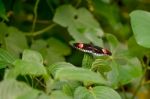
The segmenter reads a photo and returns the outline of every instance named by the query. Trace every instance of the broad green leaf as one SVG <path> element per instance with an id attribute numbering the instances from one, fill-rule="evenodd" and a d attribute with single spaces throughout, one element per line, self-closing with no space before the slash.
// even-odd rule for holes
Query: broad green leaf
<path id="1" fill-rule="evenodd" d="M 150 51 L 150 49 L 148 48 L 144 48 L 146 47 L 141 46 L 138 44 L 137 43 L 134 37 L 132 36 L 128 41 L 128 47 L 131 55 L 136 56 L 139 58 L 143 58 L 144 55 L 149 55 Z"/>
<path id="2" fill-rule="evenodd" d="M 64 85 L 68 83 L 68 81 L 63 81 L 51 79 L 52 80 L 47 81 L 46 84 L 46 89 L 47 93 L 50 93 L 55 90 L 62 90 Z"/>
<path id="3" fill-rule="evenodd" d="M 72 25 L 68 27 L 68 30 L 70 34 L 74 39 L 76 42 L 80 42 L 89 43 L 90 41 L 85 37 L 83 33 L 81 33 L 75 28 L 74 27 L 76 26 Z"/>
<path id="4" fill-rule="evenodd" d="M 69 68 L 75 67 L 71 64 L 66 62 L 58 62 L 53 64 L 49 66 L 48 65 L 47 71 L 48 69 L 48 73 L 53 74 L 51 75 L 55 76 L 57 70 L 61 69 L 62 68 L 67 68 L 71 67 Z"/>
<path id="5" fill-rule="evenodd" d="M 119 77 L 119 64 L 118 64 L 114 61 L 113 60 L 110 64 L 110 65 L 112 69 L 109 73 L 108 71 L 107 78 L 111 83 L 111 86 L 114 88 L 118 87 Z"/>
<path id="6" fill-rule="evenodd" d="M 131 18 L 131 24 L 134 35 L 137 43 L 142 46 L 148 48 L 150 48 L 150 42 L 149 44 L 150 40 L 150 32 L 149 34 L 150 28 L 149 29 L 150 25 L 150 13 L 145 11 L 140 10 L 136 10 L 136 11 L 131 12 L 130 16 Z"/>
<path id="7" fill-rule="evenodd" d="M 96 70 L 100 72 L 101 73 L 107 72 L 111 70 L 110 64 L 110 60 L 108 59 L 96 59 L 92 64 L 92 70 L 96 71 L 94 70 Z"/>
<path id="8" fill-rule="evenodd" d="M 13 27 L 7 27 L 7 31 L 6 29 L 5 33 L 8 33 L 4 35 L 9 35 L 4 39 L 6 40 L 5 44 L 6 42 L 6 47 L 8 51 L 12 53 L 16 56 L 19 57 L 20 53 L 22 53 L 24 49 L 27 49 L 28 48 L 27 41 L 26 37 L 25 37 L 24 33 L 17 29 Z"/>
<path id="9" fill-rule="evenodd" d="M 29 91 L 26 93 L 16 98 L 19 99 L 49 99 L 51 97 L 47 95 L 43 92 L 37 91 L 39 90 L 32 90 L 30 91 Z"/>
<path id="10" fill-rule="evenodd" d="M 47 73 L 45 67 L 38 64 L 39 63 L 25 61 L 23 60 L 16 60 L 13 64 L 15 67 L 9 70 L 6 76 L 5 75 L 6 80 L 8 78 L 14 78 L 21 74 L 22 75 L 32 75 L 36 76 L 43 75 L 47 75 Z"/>
<path id="11" fill-rule="evenodd" d="M 46 49 L 47 43 L 46 41 L 42 39 L 37 39 L 39 40 L 36 40 L 32 43 L 31 48 L 31 49 L 40 51 L 44 49 L 45 47 Z"/>
<path id="12" fill-rule="evenodd" d="M 34 63 L 39 64 L 39 67 L 41 65 L 42 67 L 43 63 L 43 59 L 41 55 L 41 54 L 36 51 L 31 50 L 27 49 L 23 51 L 22 60 L 25 60 L 23 61 Z"/>
<path id="13" fill-rule="evenodd" d="M 78 87 L 75 92 L 74 95 L 75 97 L 73 98 L 78 99 L 111 99 L 109 98 L 114 99 L 121 99 L 120 95 L 114 90 L 108 87 L 104 86 L 95 86 L 97 87 L 87 89 L 84 87 Z"/>
<path id="14" fill-rule="evenodd" d="M 31 47 L 34 51 L 35 50 L 39 51 L 42 55 L 44 60 L 44 64 L 46 65 L 50 65 L 57 62 L 61 62 L 65 61 L 65 60 L 64 56 L 69 54 L 70 52 L 70 48 L 58 40 L 54 38 L 50 38 L 48 41 L 40 40 L 42 39 L 37 40 L 34 42 L 33 43 Z M 62 49 L 62 53 L 61 51 Z"/>
<path id="15" fill-rule="evenodd" d="M 8 52 L 5 50 L 0 48 L 0 69 L 3 68 L 4 68 L 8 65 L 13 63 L 15 59 L 13 56 L 14 55 L 12 55 Z"/>
<path id="16" fill-rule="evenodd" d="M 115 36 L 111 34 L 106 34 L 106 37 L 111 47 L 111 50 L 113 50 L 117 48 L 119 44 L 119 42 Z"/>
<path id="17" fill-rule="evenodd" d="M 120 60 L 118 63 L 116 60 L 114 60 L 111 62 L 109 63 L 112 65 L 110 65 L 112 69 L 112 71 L 108 72 L 108 76 L 107 77 L 108 79 L 111 83 L 112 87 L 116 88 L 120 85 L 123 85 L 129 83 L 135 79 L 141 76 L 142 74 L 142 68 L 140 64 L 139 60 L 135 59 L 137 58 L 129 57 L 125 57 L 128 59 L 123 58 L 125 59 L 123 60 Z M 121 61 L 123 62 L 121 63 L 120 61 Z"/>
<path id="18" fill-rule="evenodd" d="M 142 74 L 142 68 L 138 59 L 136 58 L 131 58 L 129 59 L 127 64 L 120 67 L 119 70 L 119 76 L 120 84 L 126 84 L 141 76 Z"/>
<path id="19" fill-rule="evenodd" d="M 53 21 L 65 27 L 66 27 L 71 24 L 72 24 L 72 23 L 74 19 L 74 17 L 77 13 L 76 9 L 69 5 L 64 5 L 66 6 L 62 6 L 59 8 L 57 8 Z M 66 16 L 61 16 L 64 15 Z"/>
<path id="20" fill-rule="evenodd" d="M 98 46 L 103 47 L 103 43 L 102 38 L 98 38 L 96 33 L 98 32 L 94 31 L 96 32 L 92 31 L 94 32 L 90 31 L 92 32 L 88 31 L 89 32 L 85 33 L 85 37 L 89 39 L 94 45 Z"/>
<path id="21" fill-rule="evenodd" d="M 0 98 L 3 99 L 38 99 L 36 98 L 41 99 L 49 99 L 47 98 L 38 98 L 41 96 L 49 97 L 47 95 L 40 91 L 33 89 L 27 85 L 25 83 L 10 79 L 11 80 L 4 80 L 1 82 L 0 83 Z"/>
<path id="22" fill-rule="evenodd" d="M 50 96 L 50 99 L 61 99 L 59 98 L 64 99 L 74 99 L 72 97 L 68 96 L 64 93 L 61 91 L 53 91 Z"/>
<path id="23" fill-rule="evenodd" d="M 82 67 L 85 68 L 90 69 L 92 65 L 92 63 L 94 60 L 93 56 L 85 53 L 82 61 Z"/>
<path id="24" fill-rule="evenodd" d="M 10 64 L 5 61 L 1 61 L 0 59 L 0 69 L 5 68 L 10 65 Z"/>
<path id="25" fill-rule="evenodd" d="M 107 77 L 110 82 L 111 82 L 111 86 L 114 88 L 116 88 L 120 85 L 122 84 L 123 85 L 131 82 L 135 79 L 141 76 L 142 72 L 142 70 L 139 60 L 138 60 L 134 57 L 132 56 L 134 55 L 130 55 L 130 53 L 128 49 L 124 45 L 120 43 L 111 35 L 109 36 L 107 35 L 108 42 L 110 43 L 112 47 L 111 46 L 111 50 L 113 54 L 110 58 L 111 62 L 110 60 L 108 63 L 112 70 L 108 72 L 107 73 Z M 114 45 L 113 43 L 114 41 Z"/>
<path id="26" fill-rule="evenodd" d="M 94 18 L 92 15 L 87 9 L 83 8 L 75 9 L 73 6 L 69 5 L 64 5 L 57 8 L 53 21 L 59 24 L 64 27 L 67 27 L 70 34 L 75 40 L 77 42 L 84 42 L 88 43 L 89 42 L 96 43 L 97 45 L 101 45 L 101 39 L 99 39 L 103 34 L 103 32 L 98 23 Z M 91 37 L 90 38 L 91 34 L 96 34 L 91 36 L 93 37 Z M 96 41 L 93 40 L 96 39 Z"/>
<path id="27" fill-rule="evenodd" d="M 52 51 L 61 55 L 69 55 L 70 53 L 70 48 L 65 44 L 59 40 L 54 38 L 50 38 L 49 40 L 48 38 L 48 43 L 49 47 L 51 50 Z"/>
<path id="28" fill-rule="evenodd" d="M 15 71 L 21 73 L 23 75 L 29 74 L 34 75 L 45 75 L 46 74 L 46 70 L 44 66 L 39 65 L 38 63 L 25 61 L 23 60 L 16 60 L 14 63 L 15 67 Z"/>
<path id="29" fill-rule="evenodd" d="M 75 89 L 79 86 L 81 86 L 81 83 L 80 83 L 76 81 L 69 81 L 65 83 L 62 87 L 62 91 L 69 96 L 72 96 L 73 97 Z"/>
<path id="30" fill-rule="evenodd" d="M 76 89 L 74 93 L 74 99 L 98 99 L 96 98 L 94 96 L 93 97 L 89 90 L 84 87 L 80 87 L 76 88 Z M 81 93 L 82 93 L 82 94 L 81 95 Z"/>
<path id="31" fill-rule="evenodd" d="M 57 70 L 55 75 L 55 79 L 66 80 L 80 81 L 90 83 L 106 84 L 108 84 L 108 82 L 102 77 L 103 76 L 98 73 L 96 73 L 87 69 L 80 68 L 74 67 L 67 67 L 65 68 L 61 68 Z"/>
<path id="32" fill-rule="evenodd" d="M 2 1 L 3 0 L 0 0 L 0 17 L 7 21 L 8 21 L 7 15 L 6 14 L 6 10 Z"/>

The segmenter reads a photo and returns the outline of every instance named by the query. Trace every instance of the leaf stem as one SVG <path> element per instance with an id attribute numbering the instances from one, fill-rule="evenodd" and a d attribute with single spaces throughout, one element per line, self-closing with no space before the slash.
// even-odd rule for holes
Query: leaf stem
<path id="1" fill-rule="evenodd" d="M 35 33 L 32 31 L 34 31 L 36 23 L 37 17 L 37 13 L 38 5 L 40 0 L 36 0 L 36 2 L 34 8 L 34 17 L 32 27 L 31 32 Z"/>
<path id="2" fill-rule="evenodd" d="M 142 86 L 143 84 L 143 80 L 144 80 L 147 69 L 145 66 L 143 74 L 140 80 L 139 84 L 136 89 L 135 92 L 134 92 L 132 97 L 130 98 L 133 99 L 134 99 L 137 94 L 139 90 Z M 144 64 L 143 63 L 143 65 L 144 65 Z"/>
<path id="3" fill-rule="evenodd" d="M 75 6 L 78 7 L 80 5 L 81 1 L 82 0 L 77 0 L 77 2 Z"/>
<path id="4" fill-rule="evenodd" d="M 124 99 L 128 99 L 124 88 L 122 84 L 121 87 L 121 89 L 123 93 Z"/>
<path id="5" fill-rule="evenodd" d="M 51 24 L 53 25 L 50 25 L 47 27 L 43 29 L 36 32 L 30 33 L 26 33 L 27 36 L 36 36 L 41 34 L 49 30 L 55 26 L 57 25 L 55 24 Z"/>

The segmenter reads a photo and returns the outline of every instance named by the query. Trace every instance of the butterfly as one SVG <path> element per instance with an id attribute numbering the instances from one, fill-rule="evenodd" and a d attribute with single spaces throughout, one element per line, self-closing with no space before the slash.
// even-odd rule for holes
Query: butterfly
<path id="1" fill-rule="evenodd" d="M 92 44 L 80 43 L 73 43 L 73 47 L 83 52 L 93 54 L 95 56 L 110 56 L 113 54 L 107 49 L 96 46 Z"/>

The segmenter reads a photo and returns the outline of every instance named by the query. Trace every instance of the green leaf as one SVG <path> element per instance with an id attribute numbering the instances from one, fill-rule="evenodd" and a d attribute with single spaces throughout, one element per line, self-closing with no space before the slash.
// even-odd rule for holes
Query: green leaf
<path id="1" fill-rule="evenodd" d="M 0 83 L 0 95 L 1 99 L 37 99 L 37 98 L 39 99 L 40 95 L 41 96 L 49 97 L 47 95 L 40 91 L 33 89 L 24 83 L 23 82 L 19 82 L 15 80 L 9 79 L 11 80 L 4 80 L 1 82 Z M 48 98 L 40 98 L 43 99 L 50 99 Z"/>
<path id="2" fill-rule="evenodd" d="M 26 93 L 16 98 L 19 99 L 49 99 L 51 97 L 49 96 L 44 93 L 37 90 L 33 90 L 29 91 Z"/>
<path id="3" fill-rule="evenodd" d="M 143 58 L 144 55 L 149 55 L 150 51 L 150 49 L 148 48 L 144 48 L 146 47 L 141 46 L 138 44 L 137 43 L 134 37 L 133 36 L 129 38 L 131 39 L 128 40 L 128 47 L 131 55 L 136 56 L 139 58 Z"/>
<path id="4" fill-rule="evenodd" d="M 22 60 L 25 60 L 23 61 L 34 63 L 39 64 L 39 66 L 42 66 L 43 64 L 43 59 L 41 55 L 41 54 L 36 51 L 31 50 L 27 49 L 23 51 Z"/>
<path id="5" fill-rule="evenodd" d="M 89 43 L 90 41 L 85 37 L 83 33 L 81 33 L 75 28 L 74 27 L 76 26 L 72 25 L 68 27 L 68 30 L 70 34 L 74 39 L 76 42 L 80 42 Z"/>
<path id="6" fill-rule="evenodd" d="M 116 50 L 117 46 L 118 48 L 119 42 L 115 36 L 111 34 L 106 34 L 106 37 L 110 45 L 112 51 L 114 51 L 115 48 Z"/>
<path id="7" fill-rule="evenodd" d="M 129 83 L 129 82 L 134 80 L 136 78 L 141 76 L 142 74 L 142 68 L 138 59 L 136 58 L 131 58 L 127 61 L 130 61 L 125 65 L 123 65 L 123 66 L 119 68 L 119 76 L 120 84 L 123 84 L 121 85 L 125 84 Z"/>
<path id="8" fill-rule="evenodd" d="M 81 83 L 80 83 L 76 81 L 69 81 L 65 83 L 62 88 L 62 91 L 69 96 L 72 96 L 73 97 L 75 89 L 79 86 L 81 86 Z"/>
<path id="9" fill-rule="evenodd" d="M 111 62 L 107 59 L 96 59 L 92 64 L 92 70 L 97 70 L 101 73 L 108 72 L 111 70 L 110 63 Z"/>
<path id="10" fill-rule="evenodd" d="M 27 40 L 23 32 L 22 32 L 16 28 L 12 27 L 7 27 L 7 30 L 5 32 L 6 34 L 4 35 L 9 35 L 5 38 L 6 42 L 5 40 L 7 50 L 12 53 L 17 57 L 19 57 L 20 53 L 22 53 L 24 49 L 27 49 L 28 48 L 27 41 Z"/>
<path id="11" fill-rule="evenodd" d="M 57 70 L 55 75 L 55 79 L 66 80 L 72 80 L 85 82 L 92 83 L 104 84 L 108 84 L 108 82 L 98 73 L 96 73 L 87 69 L 80 68 L 74 67 L 67 67 L 65 68 L 61 68 Z"/>
<path id="12" fill-rule="evenodd" d="M 76 88 L 76 89 L 74 93 L 74 99 L 98 99 L 94 97 L 93 97 L 89 90 L 84 87 L 80 87 Z M 82 94 L 81 95 L 81 93 L 82 93 Z"/>
<path id="13" fill-rule="evenodd" d="M 75 9 L 73 6 L 69 5 L 64 5 L 57 8 L 53 21 L 59 24 L 64 27 L 67 27 L 70 34 L 75 40 L 77 42 L 84 42 L 88 43 L 91 42 L 97 45 L 101 45 L 101 39 L 99 39 L 103 34 L 103 32 L 98 23 L 94 18 L 92 15 L 87 9 L 83 8 Z M 94 40 L 95 38 L 96 40 L 96 41 Z M 93 34 L 95 35 L 90 35 Z M 91 36 L 93 37 L 90 37 Z"/>
<path id="14" fill-rule="evenodd" d="M 67 27 L 68 25 L 72 24 L 73 20 L 74 20 L 73 17 L 77 14 L 76 9 L 69 5 L 66 5 L 62 6 L 58 8 L 57 8 L 53 21 L 63 26 L 63 27 Z M 64 14 L 66 16 L 61 16 Z"/>
<path id="15" fill-rule="evenodd" d="M 48 39 L 47 41 L 45 41 L 41 39 L 37 40 L 34 42 L 33 43 L 31 47 L 34 51 L 35 50 L 39 51 L 42 55 L 44 59 L 44 63 L 45 65 L 49 65 L 53 64 L 57 62 L 61 62 L 65 61 L 64 55 L 65 56 L 69 54 L 70 54 L 70 48 L 66 45 L 58 40 L 54 38 L 52 38 Z"/>
<path id="16" fill-rule="evenodd" d="M 108 73 L 107 77 L 109 81 L 110 81 L 113 88 L 117 88 L 119 85 L 123 85 L 129 83 L 135 79 L 141 76 L 142 74 L 142 68 L 138 59 L 136 58 L 130 57 L 126 57 L 127 59 L 124 58 L 124 60 L 120 60 L 119 61 L 118 63 L 117 60 L 112 60 L 114 61 L 110 62 L 110 65 L 112 69 L 112 71 L 108 72 Z M 122 63 L 120 62 L 122 61 Z"/>
<path id="17" fill-rule="evenodd" d="M 18 72 L 24 75 L 29 74 L 34 75 L 38 75 L 36 76 L 41 75 L 45 75 L 46 74 L 46 70 L 44 66 L 42 64 L 42 66 L 37 63 L 33 62 L 34 63 L 22 60 L 16 60 L 14 63 L 16 71 L 17 72 Z"/>
<path id="18" fill-rule="evenodd" d="M 98 38 L 96 33 L 98 32 L 94 31 L 90 31 L 92 32 L 89 31 L 85 33 L 85 37 L 89 39 L 94 45 L 98 46 L 103 47 L 103 43 L 102 38 Z"/>
<path id="19" fill-rule="evenodd" d="M 61 96 L 61 99 L 74 99 L 72 97 L 68 96 L 64 93 L 61 91 L 53 91 L 50 96 L 50 99 L 60 99 Z"/>
<path id="20" fill-rule="evenodd" d="M 70 53 L 71 52 L 69 47 L 59 40 L 54 38 L 50 38 L 49 40 L 48 38 L 48 43 L 49 47 L 51 50 L 52 51 L 61 55 L 69 55 Z"/>
<path id="21" fill-rule="evenodd" d="M 93 60 L 94 62 L 93 56 L 85 53 L 82 61 L 82 67 L 85 68 L 90 69 L 92 65 Z"/>
<path id="22" fill-rule="evenodd" d="M 13 63 L 15 59 L 13 56 L 14 55 L 12 55 L 8 52 L 5 50 L 1 48 L 0 49 L 0 69 L 3 68 L 4 68 L 8 65 Z"/>
<path id="23" fill-rule="evenodd" d="M 137 11 L 133 11 L 130 15 L 131 19 L 131 24 L 134 35 L 136 40 L 138 44 L 144 47 L 149 48 L 150 48 L 150 42 L 149 44 L 150 40 L 150 32 L 149 34 L 150 28 L 149 29 L 150 25 L 150 13 L 145 11 L 139 10 L 135 10 Z"/>
<path id="24" fill-rule="evenodd" d="M 75 92 L 74 94 L 75 98 L 76 99 L 110 99 L 111 96 L 111 99 L 121 99 L 120 95 L 114 90 L 108 87 L 104 86 L 95 86 L 97 87 L 87 89 L 83 87 L 78 87 Z"/>
<path id="25" fill-rule="evenodd" d="M 32 75 L 36 76 L 43 75 L 47 75 L 47 73 L 45 67 L 38 64 L 39 63 L 32 62 L 34 63 L 22 60 L 17 60 L 13 63 L 15 67 L 9 70 L 6 76 L 4 77 L 7 78 L 16 78 L 19 74 L 24 75 Z"/>
<path id="26" fill-rule="evenodd" d="M 55 76 L 57 70 L 61 69 L 62 68 L 67 68 L 71 67 L 69 68 L 75 67 L 71 64 L 66 62 L 58 62 L 53 64 L 49 66 L 48 65 L 47 71 L 48 69 L 48 73 L 53 74 L 51 75 Z"/>
<path id="27" fill-rule="evenodd" d="M 0 17 L 7 21 L 8 21 L 7 15 L 6 14 L 6 10 L 2 1 L 3 0 L 0 0 Z"/>
<path id="28" fill-rule="evenodd" d="M 119 71 L 118 67 L 119 69 L 119 64 L 118 64 L 114 61 L 113 60 L 110 64 L 110 65 L 112 69 L 109 73 L 108 71 L 107 78 L 111 83 L 111 86 L 114 88 L 118 87 L 119 79 Z"/>

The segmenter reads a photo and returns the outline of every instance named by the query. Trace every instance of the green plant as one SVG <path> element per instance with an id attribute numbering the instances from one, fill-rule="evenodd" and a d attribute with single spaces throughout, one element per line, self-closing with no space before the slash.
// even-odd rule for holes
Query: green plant
<path id="1" fill-rule="evenodd" d="M 124 18 L 124 24 L 121 20 L 126 16 L 121 16 L 119 10 L 119 4 L 110 0 L 79 0 L 75 1 L 63 0 L 65 1 L 57 0 L 45 0 L 47 1 L 37 0 L 35 2 L 27 1 L 22 1 L 22 0 L 14 2 L 13 13 L 11 16 L 11 11 L 6 14 L 7 9 L 9 9 L 9 5 L 11 1 L 8 2 L 0 0 L 0 15 L 1 19 L 0 28 L 0 78 L 0 98 L 3 99 L 65 99 L 119 99 L 134 99 L 141 88 L 150 82 L 146 79 L 147 71 L 149 70 L 150 48 L 149 40 L 150 36 L 149 32 L 150 22 L 150 13 L 145 11 L 139 10 L 134 11 L 130 14 L 131 22 L 131 26 L 133 31 L 133 35 L 129 34 L 130 30 L 130 26 Z M 97 46 L 106 47 L 112 52 L 112 56 L 97 56 L 74 50 L 69 44 L 72 42 L 76 42 L 91 43 Z M 134 91 L 130 93 L 129 90 L 125 89 L 126 85 L 132 87 Z M 128 0 L 124 0 L 122 4 L 129 6 L 130 2 Z M 132 5 L 128 8 L 132 9 Z M 33 11 L 33 15 L 29 12 Z M 49 14 L 44 15 L 49 11 Z M 102 25 L 98 24 L 102 22 Z M 40 20 L 45 19 L 46 21 Z"/>

